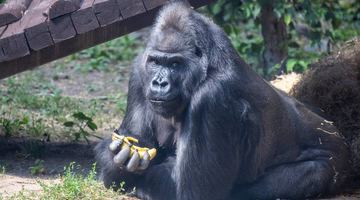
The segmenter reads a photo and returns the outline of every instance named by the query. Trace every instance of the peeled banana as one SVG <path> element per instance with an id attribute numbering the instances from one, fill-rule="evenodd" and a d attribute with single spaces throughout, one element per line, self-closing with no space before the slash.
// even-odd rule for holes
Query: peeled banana
<path id="1" fill-rule="evenodd" d="M 129 152 L 127 151 L 123 152 L 125 153 L 130 153 L 130 158 L 136 151 L 139 155 L 139 158 L 143 160 L 151 160 L 156 156 L 157 152 L 158 151 L 154 148 L 150 149 L 145 147 L 139 147 L 133 144 L 134 143 L 138 143 L 138 140 L 135 138 L 128 136 L 119 135 L 115 133 L 113 133 L 112 136 L 112 141 L 119 141 L 119 143 L 114 143 L 114 146 L 110 146 L 109 148 L 113 151 L 116 151 L 116 147 L 117 148 L 121 146 L 121 150 L 125 148 L 129 148 L 130 150 Z M 145 161 L 142 162 L 143 166 L 149 164 Z"/>

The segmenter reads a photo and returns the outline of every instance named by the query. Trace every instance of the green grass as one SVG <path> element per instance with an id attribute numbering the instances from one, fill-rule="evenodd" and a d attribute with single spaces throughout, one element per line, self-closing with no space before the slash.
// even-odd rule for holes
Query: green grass
<path id="1" fill-rule="evenodd" d="M 68 57 L 68 62 L 76 61 L 74 66 L 80 71 L 85 72 L 97 70 L 104 71 L 111 71 L 111 66 L 117 63 L 117 62 L 130 63 L 130 62 L 142 48 L 142 45 L 136 37 L 132 35 L 128 35 L 121 37 L 102 44 L 96 46 L 82 51 L 78 53 L 72 55 Z M 77 62 L 78 61 L 85 61 L 85 63 L 81 63 Z"/>
<path id="2" fill-rule="evenodd" d="M 61 92 L 52 86 L 39 88 L 38 84 L 46 83 L 46 80 L 38 80 L 38 75 L 30 73 L 28 76 L 7 79 L 4 83 L 0 85 L 0 133 L 3 132 L 7 137 L 17 135 L 25 134 L 34 137 L 41 137 L 45 135 L 53 135 L 60 132 L 67 134 L 65 137 L 71 136 L 78 141 L 79 137 L 75 137 L 70 128 L 63 126 L 63 123 L 73 119 L 73 114 L 80 112 L 84 113 L 92 119 L 94 119 L 95 124 L 101 124 L 110 118 L 122 116 L 126 106 L 125 95 L 109 95 L 104 100 L 87 98 L 63 96 Z M 106 113 L 113 109 L 113 114 Z"/>
<path id="3" fill-rule="evenodd" d="M 64 82 L 82 82 L 84 86 L 77 89 L 90 94 L 97 91 L 101 91 L 108 85 L 101 85 L 101 80 L 94 79 L 87 82 L 80 80 L 86 76 L 90 76 L 95 73 L 111 77 L 115 76 L 120 81 L 127 82 L 126 73 L 129 69 L 129 63 L 141 47 L 135 37 L 129 35 L 97 46 L 72 55 L 64 59 L 49 64 L 46 69 L 40 68 L 33 71 L 28 71 L 0 81 L 0 135 L 5 135 L 6 137 L 17 136 L 28 136 L 38 138 L 49 138 L 57 140 L 87 140 L 87 136 L 92 135 L 96 135 L 106 128 L 110 129 L 109 122 L 116 118 L 118 124 L 124 114 L 126 106 L 126 94 L 121 93 L 121 89 L 107 92 L 105 89 L 105 96 L 98 96 L 85 97 L 77 94 L 71 95 L 64 95 L 64 91 L 57 86 L 56 82 L 64 78 Z M 98 129 L 91 128 L 84 131 L 71 127 L 63 126 L 66 121 L 74 121 L 74 113 L 80 112 L 84 114 L 91 119 Z M 65 73 L 71 77 L 60 77 Z"/>
<path id="4" fill-rule="evenodd" d="M 6 198 L 6 200 L 76 200 L 80 199 L 85 200 L 100 200 L 121 199 L 125 199 L 123 189 L 122 187 L 116 191 L 112 189 L 106 189 L 100 181 L 96 180 L 96 165 L 94 164 L 88 175 L 84 176 L 80 174 L 74 172 L 76 167 L 74 163 L 72 163 L 67 167 L 65 167 L 65 172 L 61 179 L 60 183 L 52 184 L 48 184 L 40 182 L 39 183 L 42 189 L 42 192 L 32 192 L 24 190 L 11 196 Z M 0 199 L 5 200 L 5 197 L 1 198 L 1 193 L 0 195 Z"/>

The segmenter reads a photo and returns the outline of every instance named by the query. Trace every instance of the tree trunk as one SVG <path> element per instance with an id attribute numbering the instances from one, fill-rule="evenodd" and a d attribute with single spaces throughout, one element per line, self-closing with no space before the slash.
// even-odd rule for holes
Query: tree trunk
<path id="1" fill-rule="evenodd" d="M 282 66 L 283 61 L 287 58 L 288 53 L 287 46 L 287 36 L 286 25 L 283 18 L 278 19 L 273 9 L 273 4 L 269 1 L 264 1 L 267 3 L 262 3 L 260 17 L 262 32 L 263 40 L 264 38 L 265 49 L 263 53 L 263 71 L 265 79 L 270 79 L 274 72 L 274 65 L 279 64 L 281 68 L 274 73 L 276 74 L 282 73 L 285 69 L 284 65 Z"/>

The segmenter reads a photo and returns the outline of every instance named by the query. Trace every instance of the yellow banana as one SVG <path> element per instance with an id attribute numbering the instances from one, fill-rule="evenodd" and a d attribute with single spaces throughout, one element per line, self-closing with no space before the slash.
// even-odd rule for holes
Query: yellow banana
<path id="1" fill-rule="evenodd" d="M 145 147 L 140 147 L 133 144 L 134 143 L 138 143 L 138 140 L 135 138 L 128 136 L 119 135 L 115 133 L 113 133 L 112 136 L 112 141 L 116 141 L 117 140 L 122 141 L 122 147 L 120 148 L 126 147 L 123 145 L 126 145 L 130 147 L 130 156 L 132 156 L 136 150 L 138 152 L 141 159 L 143 158 L 145 154 L 147 152 L 149 156 L 149 157 L 149 160 L 151 160 L 156 156 L 157 152 L 158 151 L 154 148 L 150 149 Z M 148 157 L 148 156 L 146 156 L 144 157 Z"/>

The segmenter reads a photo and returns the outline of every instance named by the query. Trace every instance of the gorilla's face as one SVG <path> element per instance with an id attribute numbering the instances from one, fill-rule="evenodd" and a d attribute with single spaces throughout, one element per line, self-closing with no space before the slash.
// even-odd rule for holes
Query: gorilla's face
<path id="1" fill-rule="evenodd" d="M 150 103 L 154 111 L 166 118 L 181 114 L 189 104 L 193 92 L 198 86 L 205 75 L 204 65 L 202 52 L 197 46 L 182 35 L 173 31 L 170 32 L 164 31 L 155 40 L 157 45 L 147 48 L 145 69 L 145 90 L 146 98 Z"/>

